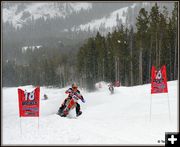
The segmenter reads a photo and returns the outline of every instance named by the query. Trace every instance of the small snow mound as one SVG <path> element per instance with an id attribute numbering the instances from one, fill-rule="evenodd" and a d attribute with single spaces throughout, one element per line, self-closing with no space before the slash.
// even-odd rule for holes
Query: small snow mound
<path id="1" fill-rule="evenodd" d="M 97 89 L 106 88 L 108 85 L 108 83 L 103 81 L 101 81 L 97 83 L 96 82 L 95 86 Z"/>

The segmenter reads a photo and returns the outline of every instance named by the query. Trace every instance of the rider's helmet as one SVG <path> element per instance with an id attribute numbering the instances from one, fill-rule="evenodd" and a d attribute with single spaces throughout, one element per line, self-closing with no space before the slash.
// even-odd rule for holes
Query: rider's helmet
<path id="1" fill-rule="evenodd" d="M 77 89 L 78 87 L 76 83 L 73 83 L 72 85 L 72 89 Z"/>

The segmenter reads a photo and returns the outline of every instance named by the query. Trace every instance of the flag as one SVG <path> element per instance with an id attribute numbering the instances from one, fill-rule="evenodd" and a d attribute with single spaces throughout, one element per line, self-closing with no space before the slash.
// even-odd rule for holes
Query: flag
<path id="1" fill-rule="evenodd" d="M 24 92 L 23 90 L 18 88 L 18 92 L 19 106 L 19 116 L 22 117 L 39 117 L 39 109 L 40 87 L 35 88 L 32 92 L 28 92 L 25 90 Z"/>
<path id="2" fill-rule="evenodd" d="M 119 82 L 118 80 L 114 82 L 114 86 L 116 87 L 120 87 L 121 83 L 120 85 L 120 80 Z"/>
<path id="3" fill-rule="evenodd" d="M 156 66 L 152 66 L 151 75 L 151 94 L 160 93 L 168 93 L 167 80 L 166 71 L 166 67 L 164 64 L 158 72 L 155 67 Z"/>

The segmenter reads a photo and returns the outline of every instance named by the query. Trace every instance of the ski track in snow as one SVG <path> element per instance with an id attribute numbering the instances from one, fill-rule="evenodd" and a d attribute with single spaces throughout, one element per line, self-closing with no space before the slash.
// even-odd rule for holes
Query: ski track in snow
<path id="1" fill-rule="evenodd" d="M 3 128 L 3 136 L 2 138 L 3 144 L 18 144 L 20 145 L 25 144 L 34 145 L 49 144 L 60 145 L 64 144 L 68 145 L 81 144 L 89 144 L 94 145 L 98 144 L 121 145 L 123 144 L 128 145 L 140 144 L 165 145 L 162 143 L 158 143 L 157 140 L 165 140 L 165 132 L 177 132 L 177 81 L 168 82 L 168 87 L 169 93 L 152 95 L 151 120 L 150 119 L 150 97 L 151 99 L 150 91 L 151 85 L 149 84 L 139 86 L 127 87 L 115 87 L 115 93 L 111 95 L 105 82 L 102 88 L 94 92 L 88 93 L 80 89 L 80 90 L 86 101 L 86 104 L 79 101 L 83 114 L 77 118 L 73 118 L 75 115 L 75 109 L 70 114 L 72 118 L 66 118 L 58 116 L 56 113 L 60 105 L 67 96 L 64 92 L 68 87 L 60 89 L 56 88 L 50 88 L 40 87 L 40 118 L 19 118 L 18 97 L 17 89 L 21 88 L 31 92 L 34 88 L 32 86 L 28 86 L 8 88 L 3 88 L 2 97 L 3 95 Z M 171 118 L 169 120 L 168 101 L 168 95 L 169 97 Z M 48 95 L 49 100 L 42 100 L 44 94 Z M 39 129 L 37 128 L 39 123 Z"/>

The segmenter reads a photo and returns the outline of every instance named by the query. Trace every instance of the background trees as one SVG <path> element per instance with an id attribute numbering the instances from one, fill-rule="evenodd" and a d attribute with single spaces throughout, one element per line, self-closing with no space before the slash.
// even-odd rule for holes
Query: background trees
<path id="1" fill-rule="evenodd" d="M 86 71 L 82 70 L 81 74 L 85 73 L 92 75 L 93 79 L 97 79 L 86 83 L 87 85 L 91 83 L 91 85 L 101 80 L 109 82 L 113 82 L 116 80 L 120 80 L 122 85 L 126 86 L 149 83 L 152 64 L 159 68 L 163 65 L 167 65 L 167 72 L 168 80 L 173 80 L 177 79 L 177 51 L 177 3 L 175 3 L 174 8 L 172 15 L 169 15 L 165 6 L 162 12 L 160 12 L 157 3 L 151 8 L 151 10 L 149 13 L 143 8 L 140 9 L 136 24 L 136 32 L 134 32 L 134 28 L 131 26 L 126 28 L 121 24 L 111 33 L 104 37 L 97 33 L 96 37 L 88 39 L 87 42 L 91 42 L 91 44 L 85 43 L 83 47 L 79 52 L 78 58 L 80 62 L 78 62 L 78 67 L 83 68 L 81 69 L 89 68 Z M 81 64 L 81 57 L 85 62 L 91 61 L 92 64 L 85 64 Z M 98 76 L 96 76 L 95 71 L 96 71 Z M 93 64 L 94 62 L 97 64 Z"/>
<path id="2" fill-rule="evenodd" d="M 36 21 L 31 21 L 32 25 L 24 27 L 20 30 L 12 31 L 12 24 L 6 24 L 9 29 L 5 29 L 6 33 L 4 31 L 3 35 L 7 35 L 7 33 L 11 33 L 13 39 L 5 40 L 3 41 L 3 45 L 9 52 L 3 52 L 4 59 L 3 60 L 3 86 L 33 85 L 52 86 L 64 87 L 74 81 L 79 82 L 80 85 L 90 90 L 94 90 L 94 84 L 99 81 L 113 82 L 116 80 L 120 80 L 122 85 L 127 86 L 149 83 L 150 81 L 150 76 L 151 66 L 154 65 L 158 68 L 165 64 L 167 67 L 167 72 L 168 80 L 176 80 L 178 75 L 177 73 L 178 69 L 178 33 L 178 29 L 177 24 L 178 20 L 177 15 L 178 7 L 176 2 L 172 13 L 169 13 L 165 6 L 161 12 L 157 4 L 155 4 L 148 12 L 145 8 L 141 8 L 136 19 L 136 27 L 129 25 L 126 27 L 120 23 L 117 23 L 117 26 L 112 33 L 109 32 L 106 36 L 98 32 L 93 36 L 93 32 L 84 32 L 80 30 L 79 32 L 72 32 L 68 35 L 62 32 L 55 30 L 53 26 L 59 23 L 59 18 L 56 18 L 56 24 L 47 25 L 52 22 L 49 18 L 45 21 L 42 17 Z M 29 49 L 22 51 L 17 40 L 25 35 L 23 34 L 29 34 L 29 39 L 23 41 L 20 43 L 26 45 Z M 32 49 L 33 45 L 39 44 L 44 43 L 43 47 Z M 46 33 L 42 27 L 31 27 L 35 24 L 37 26 L 44 23 L 43 27 L 46 27 Z M 37 38 L 32 37 L 38 30 Z M 39 35 L 44 37 L 40 39 L 37 39 Z M 15 58 L 11 60 L 12 57 L 11 52 Z M 118 15 L 116 20 L 119 21 Z M 62 35 L 66 36 L 61 38 Z"/>

